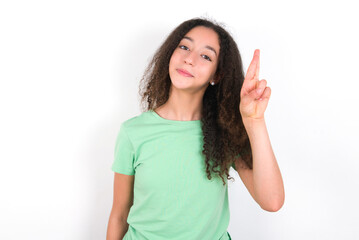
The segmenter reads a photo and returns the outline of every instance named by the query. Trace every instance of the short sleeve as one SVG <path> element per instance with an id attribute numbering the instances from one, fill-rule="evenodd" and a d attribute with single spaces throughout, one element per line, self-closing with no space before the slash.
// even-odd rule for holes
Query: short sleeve
<path id="1" fill-rule="evenodd" d="M 127 175 L 133 175 L 135 174 L 134 167 L 134 157 L 135 155 L 133 146 L 129 138 L 123 123 L 122 123 L 116 140 L 114 154 L 114 160 L 111 169 L 115 172 Z"/>

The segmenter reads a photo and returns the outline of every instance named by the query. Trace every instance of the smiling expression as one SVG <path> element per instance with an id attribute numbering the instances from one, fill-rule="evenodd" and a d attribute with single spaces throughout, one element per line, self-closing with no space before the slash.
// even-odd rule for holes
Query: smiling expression
<path id="1" fill-rule="evenodd" d="M 172 54 L 169 65 L 169 74 L 174 87 L 183 89 L 185 88 L 194 90 L 203 88 L 208 86 L 209 82 L 213 80 L 216 72 L 220 47 L 217 33 L 212 29 L 202 26 L 197 26 L 189 31 L 182 39 L 177 47 Z"/>

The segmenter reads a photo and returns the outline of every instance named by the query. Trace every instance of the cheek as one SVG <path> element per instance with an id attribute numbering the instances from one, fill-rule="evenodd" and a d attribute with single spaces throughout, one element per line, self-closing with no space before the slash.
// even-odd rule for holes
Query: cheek
<path id="1" fill-rule="evenodd" d="M 169 62 L 169 65 L 170 69 L 173 64 L 174 63 L 176 62 L 176 56 L 177 55 L 173 54 L 172 55 Z"/>
<path id="2" fill-rule="evenodd" d="M 177 63 L 179 60 L 179 54 L 175 51 L 172 55 L 170 59 L 170 63 L 169 61 L 170 66 L 175 63 Z"/>
<path id="3" fill-rule="evenodd" d="M 169 69 L 168 69 L 170 76 L 175 72 L 177 67 L 179 63 L 178 54 L 172 54 L 172 55 L 169 62 Z"/>
<path id="4" fill-rule="evenodd" d="M 203 75 L 209 77 L 213 76 L 215 74 L 215 70 L 216 70 L 213 66 L 208 64 L 209 63 L 203 63 L 203 60 L 202 63 L 199 65 L 201 65 L 199 69 L 201 69 L 202 76 Z"/>
<path id="5" fill-rule="evenodd" d="M 171 58 L 176 59 L 178 59 L 179 58 L 181 54 L 178 49 L 175 49 L 173 53 L 172 54 Z"/>

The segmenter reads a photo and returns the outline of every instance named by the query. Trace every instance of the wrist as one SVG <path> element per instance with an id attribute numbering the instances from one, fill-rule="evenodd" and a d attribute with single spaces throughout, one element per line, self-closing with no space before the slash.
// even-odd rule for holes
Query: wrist
<path id="1" fill-rule="evenodd" d="M 253 118 L 247 117 L 249 118 L 242 118 L 243 123 L 245 128 L 246 128 L 247 131 L 250 130 L 257 128 L 261 126 L 265 125 L 265 121 L 264 118 Z"/>
<path id="2" fill-rule="evenodd" d="M 243 118 L 242 119 L 243 123 L 246 124 L 246 123 L 249 124 L 258 124 L 258 123 L 260 124 L 265 122 L 264 116 L 263 118 L 257 118 L 245 117 Z"/>

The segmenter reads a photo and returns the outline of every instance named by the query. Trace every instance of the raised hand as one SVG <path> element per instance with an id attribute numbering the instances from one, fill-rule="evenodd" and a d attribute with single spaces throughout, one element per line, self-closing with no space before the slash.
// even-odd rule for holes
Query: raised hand
<path id="1" fill-rule="evenodd" d="M 259 59 L 260 53 L 259 49 L 256 49 L 252 60 L 246 74 L 243 85 L 241 89 L 240 95 L 241 99 L 239 107 L 239 110 L 243 119 L 264 119 L 264 112 L 267 106 L 271 93 L 271 89 L 268 87 L 266 87 L 267 81 L 263 79 L 259 82 L 259 75 L 260 63 Z"/>

